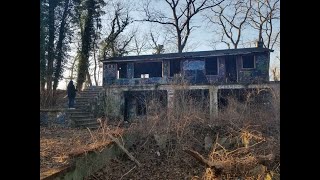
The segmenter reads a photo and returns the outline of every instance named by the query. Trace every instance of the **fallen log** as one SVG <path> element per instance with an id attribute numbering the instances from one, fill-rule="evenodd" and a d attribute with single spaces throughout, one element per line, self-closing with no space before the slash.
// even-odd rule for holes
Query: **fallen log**
<path id="1" fill-rule="evenodd" d="M 118 139 L 113 136 L 112 135 L 108 133 L 107 135 L 113 140 L 111 141 L 114 141 L 122 151 L 126 153 L 130 159 L 131 160 L 135 162 L 138 166 L 139 167 L 141 167 L 142 166 L 140 162 L 130 154 L 126 148 L 122 145 L 121 144 L 118 140 Z"/>
<path id="2" fill-rule="evenodd" d="M 199 162 L 203 165 L 208 167 L 217 169 L 221 170 L 223 169 L 223 165 L 222 163 L 214 162 L 210 161 L 206 159 L 200 154 L 197 152 L 193 150 L 187 149 L 182 150 L 184 151 L 193 157 Z"/>
<path id="3" fill-rule="evenodd" d="M 230 160 L 225 160 L 222 162 L 216 162 L 205 159 L 202 155 L 197 152 L 193 150 L 187 149 L 182 150 L 187 153 L 193 157 L 200 163 L 205 166 L 213 169 L 214 170 L 214 174 L 217 175 L 222 172 L 223 169 L 230 169 L 235 164 L 246 164 L 256 162 L 259 164 L 264 164 L 269 161 L 271 161 L 274 159 L 274 155 L 273 154 L 265 155 L 252 156 L 248 156 L 241 158 L 230 158 Z"/>
<path id="4" fill-rule="evenodd" d="M 203 165 L 207 167 L 211 168 L 213 174 L 212 174 L 214 179 L 220 179 L 217 177 L 220 177 L 222 173 L 222 171 L 225 165 L 224 164 L 226 163 L 216 162 L 210 161 L 206 159 L 200 154 L 197 152 L 193 150 L 187 149 L 182 150 L 184 151 L 193 157 L 199 162 Z"/>

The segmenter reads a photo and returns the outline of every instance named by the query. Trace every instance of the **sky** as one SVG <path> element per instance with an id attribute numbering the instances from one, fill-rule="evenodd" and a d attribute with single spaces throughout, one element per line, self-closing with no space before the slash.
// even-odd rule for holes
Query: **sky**
<path id="1" fill-rule="evenodd" d="M 205 51 L 217 49 L 227 49 L 226 45 L 222 43 L 216 43 L 214 48 L 212 44 L 212 40 L 218 36 L 217 34 L 212 31 L 217 28 L 208 23 L 203 14 L 197 14 L 192 21 L 192 25 L 198 26 L 191 33 L 187 44 L 186 51 Z M 138 36 L 141 37 L 145 33 L 147 33 L 151 31 L 156 34 L 160 35 L 158 42 L 159 44 L 163 43 L 163 39 L 162 35 L 166 34 L 165 26 L 159 24 L 146 22 L 132 22 L 124 32 L 124 34 L 129 34 L 135 29 L 137 29 L 139 33 Z M 130 9 L 129 16 L 135 19 L 142 19 L 141 6 L 142 1 L 127 0 L 125 1 L 121 1 L 130 4 L 126 7 Z M 279 47 L 274 48 L 275 51 L 270 54 L 270 67 L 277 67 L 278 70 L 280 70 L 280 60 L 277 59 L 278 56 L 280 59 L 280 51 Z M 102 18 L 102 22 L 103 28 L 102 32 L 108 32 L 108 25 L 110 21 L 110 14 L 114 13 L 110 10 L 110 6 L 107 6 L 103 9 L 107 12 Z M 155 0 L 153 6 L 162 10 L 165 14 L 170 16 L 172 13 L 169 9 L 168 11 L 169 6 L 162 0 Z M 254 47 L 254 37 L 257 37 L 257 31 L 250 31 L 248 28 L 243 31 L 244 38 L 245 37 L 244 41 L 248 41 L 249 38 L 252 42 L 251 47 Z M 58 89 L 65 89 L 68 82 L 63 78 L 58 85 Z M 141 52 L 141 55 L 152 54 L 152 50 Z M 70 52 L 71 57 L 74 57 L 75 53 L 75 45 L 71 46 L 74 47 L 72 52 Z M 64 77 L 68 77 L 70 73 L 67 69 L 64 73 Z M 172 45 L 165 44 L 164 48 L 168 50 Z M 280 28 L 280 23 L 276 24 L 274 28 Z M 127 55 L 137 55 L 133 52 L 131 52 Z M 166 38 L 175 41 L 175 39 Z M 272 74 L 270 70 L 270 76 Z"/>

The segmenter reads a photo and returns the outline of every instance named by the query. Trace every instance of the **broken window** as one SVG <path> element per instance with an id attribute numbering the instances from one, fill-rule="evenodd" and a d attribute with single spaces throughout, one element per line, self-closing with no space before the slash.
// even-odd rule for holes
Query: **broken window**
<path id="1" fill-rule="evenodd" d="M 255 63 L 254 56 L 252 55 L 248 55 L 246 56 L 242 56 L 242 68 L 246 69 L 250 69 L 255 68 Z"/>
<path id="2" fill-rule="evenodd" d="M 142 74 L 145 78 L 147 76 L 143 74 L 148 74 L 148 78 L 155 77 L 162 77 L 162 62 L 146 62 L 142 63 L 134 63 L 134 78 L 142 78 Z"/>
<path id="3" fill-rule="evenodd" d="M 180 72 L 180 60 L 172 59 L 174 60 L 170 60 L 170 77 L 173 77 L 175 73 L 176 74 L 179 74 Z"/>
<path id="4" fill-rule="evenodd" d="M 141 78 L 149 78 L 149 74 L 141 74 Z"/>
<path id="5" fill-rule="evenodd" d="M 118 79 L 121 78 L 127 78 L 127 63 L 118 63 L 118 72 L 116 73 L 118 73 L 117 77 Z"/>
<path id="6" fill-rule="evenodd" d="M 218 75 L 218 62 L 217 57 L 213 57 L 209 58 L 206 58 L 205 61 L 205 65 L 206 75 Z"/>

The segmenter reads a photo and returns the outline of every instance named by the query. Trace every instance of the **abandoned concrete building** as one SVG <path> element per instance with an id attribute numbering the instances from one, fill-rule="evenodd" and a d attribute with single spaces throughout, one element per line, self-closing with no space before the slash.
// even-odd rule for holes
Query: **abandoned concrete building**
<path id="1" fill-rule="evenodd" d="M 120 117 L 128 120 L 146 114 L 148 110 L 145 103 L 155 97 L 165 107 L 169 109 L 173 107 L 177 100 L 175 96 L 178 91 L 183 91 L 188 90 L 192 94 L 199 97 L 199 100 L 205 100 L 208 104 L 208 111 L 211 117 L 215 117 L 218 113 L 218 103 L 219 95 L 225 91 L 235 89 L 252 89 L 264 87 L 269 87 L 269 69 L 270 53 L 272 50 L 261 47 L 250 48 L 219 50 L 210 51 L 190 52 L 151 55 L 129 56 L 103 59 L 103 86 L 106 92 L 106 98 L 113 104 L 109 106 L 108 115 Z"/>

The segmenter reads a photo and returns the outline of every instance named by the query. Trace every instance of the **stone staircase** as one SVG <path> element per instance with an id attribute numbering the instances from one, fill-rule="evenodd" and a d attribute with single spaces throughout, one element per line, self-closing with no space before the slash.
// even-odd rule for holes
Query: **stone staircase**
<path id="1" fill-rule="evenodd" d="M 102 86 L 93 86 L 86 89 L 77 95 L 75 101 L 75 109 L 68 109 L 69 118 L 74 122 L 75 122 L 75 127 L 86 128 L 95 129 L 99 127 L 100 125 L 96 120 L 91 110 L 90 102 L 94 100 L 94 98 L 98 97 L 99 93 L 104 90 Z"/>

